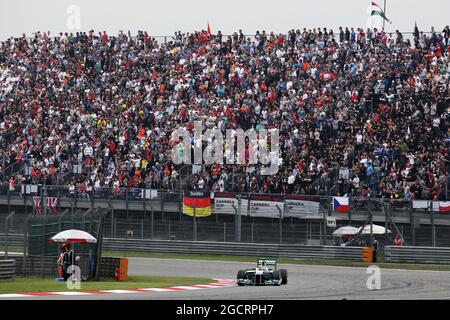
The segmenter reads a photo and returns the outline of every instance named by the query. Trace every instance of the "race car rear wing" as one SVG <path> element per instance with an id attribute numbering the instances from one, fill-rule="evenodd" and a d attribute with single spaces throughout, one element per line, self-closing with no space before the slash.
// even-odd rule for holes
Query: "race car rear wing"
<path id="1" fill-rule="evenodd" d="M 258 259 L 257 263 L 257 267 L 266 267 L 270 269 L 276 269 L 276 260 L 272 259 Z"/>

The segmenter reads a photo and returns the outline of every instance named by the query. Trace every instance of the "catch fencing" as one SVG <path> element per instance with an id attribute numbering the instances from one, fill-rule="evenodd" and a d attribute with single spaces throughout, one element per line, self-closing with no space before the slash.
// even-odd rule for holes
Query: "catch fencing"
<path id="1" fill-rule="evenodd" d="M 268 244 L 235 243 L 231 242 L 226 243 L 194 241 L 160 241 L 129 239 L 104 239 L 103 246 L 103 251 L 110 251 L 119 252 L 123 250 L 137 252 L 162 253 L 188 254 L 224 255 L 281 258 L 304 259 L 341 259 L 357 261 L 361 261 L 362 257 L 362 248 L 358 247 L 318 246 L 310 246 L 290 245 Z"/>

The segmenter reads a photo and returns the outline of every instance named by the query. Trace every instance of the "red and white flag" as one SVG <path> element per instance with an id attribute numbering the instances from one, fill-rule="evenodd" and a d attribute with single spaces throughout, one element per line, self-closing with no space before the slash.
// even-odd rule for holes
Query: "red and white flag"
<path id="1" fill-rule="evenodd" d="M 439 212 L 442 213 L 446 213 L 450 212 L 450 201 L 440 201 L 439 204 Z"/>
<path id="2" fill-rule="evenodd" d="M 208 21 L 207 26 L 207 31 L 209 36 L 211 36 L 212 32 L 211 34 L 211 29 Z"/>
<path id="3" fill-rule="evenodd" d="M 434 201 L 433 204 L 433 211 L 443 213 L 449 213 L 450 211 L 450 201 Z"/>
<path id="4" fill-rule="evenodd" d="M 34 211 L 36 216 L 40 216 L 42 213 L 42 204 L 41 197 L 34 196 L 33 198 L 34 206 Z"/>

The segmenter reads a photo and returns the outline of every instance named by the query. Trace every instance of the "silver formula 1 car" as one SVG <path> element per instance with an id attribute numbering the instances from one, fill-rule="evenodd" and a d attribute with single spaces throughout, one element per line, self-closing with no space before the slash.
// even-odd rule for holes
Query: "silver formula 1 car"
<path id="1" fill-rule="evenodd" d="M 252 269 L 240 270 L 237 275 L 237 283 L 239 286 L 252 285 L 273 285 L 278 286 L 283 284 L 287 284 L 288 273 L 286 269 L 276 269 L 276 261 L 272 259 L 258 259 L 257 263 L 257 267 Z"/>

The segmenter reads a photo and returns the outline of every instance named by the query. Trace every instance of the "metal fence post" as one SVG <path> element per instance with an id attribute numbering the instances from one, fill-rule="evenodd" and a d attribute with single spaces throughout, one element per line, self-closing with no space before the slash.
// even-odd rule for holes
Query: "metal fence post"
<path id="1" fill-rule="evenodd" d="M 57 188 L 57 196 L 58 210 L 59 214 L 61 211 L 61 189 L 58 185 Z"/>
<path id="2" fill-rule="evenodd" d="M 75 195 L 75 197 L 73 203 L 74 201 L 74 205 L 75 209 L 77 207 L 78 199 L 79 192 L 78 187 L 76 187 L 74 195 Z M 72 209 L 72 213 L 73 215 L 73 211 Z"/>
<path id="3" fill-rule="evenodd" d="M 194 211 L 193 220 L 193 241 L 197 241 L 197 228 L 196 213 L 196 209 L 194 206 L 193 213 Z"/>
<path id="4" fill-rule="evenodd" d="M 351 215 L 353 203 L 353 199 L 351 199 L 353 198 L 349 199 L 349 203 L 351 204 L 349 209 L 348 214 L 349 225 L 351 226 L 352 224 L 352 213 Z M 334 201 L 333 199 L 332 197 L 332 201 Z"/>
<path id="5" fill-rule="evenodd" d="M 432 239 L 432 247 L 435 247 L 436 245 L 436 236 L 435 227 L 434 216 L 433 203 L 431 200 L 429 203 L 430 217 L 431 221 Z"/>
<path id="6" fill-rule="evenodd" d="M 141 223 L 141 239 L 144 239 L 144 221 L 142 218 Z"/>
<path id="7" fill-rule="evenodd" d="M 237 241 L 240 242 L 241 242 L 241 236 L 242 218 L 242 197 L 240 194 L 238 197 L 238 204 L 237 221 Z"/>
<path id="8" fill-rule="evenodd" d="M 129 189 L 128 188 L 124 189 L 126 190 L 126 216 L 128 220 L 129 214 L 129 192 L 128 194 Z"/>
<path id="9" fill-rule="evenodd" d="M 9 243 L 9 234 L 10 224 L 10 220 L 14 214 L 14 211 L 5 218 L 5 255 L 5 259 L 8 259 Z"/>
<path id="10" fill-rule="evenodd" d="M 385 202 L 383 200 L 382 207 L 382 212 L 384 213 L 385 219 L 385 246 L 389 245 L 388 244 L 388 232 L 387 234 L 388 226 L 388 222 L 386 206 Z"/>
<path id="11" fill-rule="evenodd" d="M 41 260 L 41 275 L 44 279 L 45 275 L 45 251 L 47 242 L 46 239 L 46 227 L 47 217 L 45 214 L 43 217 L 43 231 L 42 235 L 43 241 L 42 239 L 43 245 L 42 243 Z"/>
<path id="12" fill-rule="evenodd" d="M 25 216 L 27 215 L 27 200 L 26 187 L 24 187 L 25 189 L 25 193 L 23 195 L 24 204 L 24 208 Z"/>
<path id="13" fill-rule="evenodd" d="M 154 213 L 153 206 L 151 206 L 151 239 L 155 238 L 154 237 Z"/>
<path id="14" fill-rule="evenodd" d="M 171 221 L 172 220 L 168 219 L 168 239 L 171 240 Z"/>
<path id="15" fill-rule="evenodd" d="M 144 219 L 145 220 L 146 218 L 147 210 L 146 201 L 146 197 L 145 192 L 146 194 L 146 189 L 144 189 L 144 196 L 143 203 L 143 207 L 144 213 L 143 211 Z"/>
<path id="16" fill-rule="evenodd" d="M 226 222 L 224 222 L 224 242 L 226 242 Z"/>
<path id="17" fill-rule="evenodd" d="M 276 205 L 277 209 L 279 213 L 279 243 L 282 244 L 282 211 L 278 205 Z"/>
<path id="18" fill-rule="evenodd" d="M 111 234 L 114 239 L 115 237 L 115 219 L 114 210 L 112 207 L 111 212 Z"/>
<path id="19" fill-rule="evenodd" d="M 240 234 L 240 223 L 238 215 L 240 215 L 240 213 L 237 208 L 236 208 L 234 204 L 232 206 L 235 212 L 235 242 L 240 242 L 241 235 Z"/>
<path id="20" fill-rule="evenodd" d="M 25 220 L 24 240 L 23 249 L 23 272 L 24 276 L 27 276 L 27 270 L 26 263 L 27 265 L 28 245 L 28 230 L 29 222 L 32 217 L 32 214 L 29 214 Z"/>
<path id="21" fill-rule="evenodd" d="M 412 245 L 415 246 L 415 233 L 414 216 L 412 210 L 410 210 L 410 224 L 411 230 L 410 228 L 412 235 L 412 243 L 413 241 Z"/>
<path id="22" fill-rule="evenodd" d="M 251 243 L 254 243 L 254 223 L 252 220 L 251 225 Z"/>
<path id="23" fill-rule="evenodd" d="M 370 226 L 370 240 L 369 238 L 370 243 L 370 247 L 373 248 L 373 215 L 371 210 L 369 210 Z"/>
<path id="24" fill-rule="evenodd" d="M 7 198 L 8 212 L 8 216 L 11 212 L 11 208 L 10 201 L 11 203 L 10 195 L 11 197 L 10 192 L 9 184 L 7 184 Z"/>

